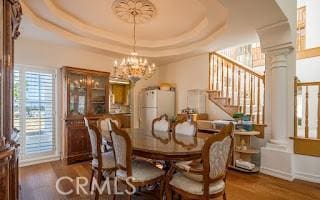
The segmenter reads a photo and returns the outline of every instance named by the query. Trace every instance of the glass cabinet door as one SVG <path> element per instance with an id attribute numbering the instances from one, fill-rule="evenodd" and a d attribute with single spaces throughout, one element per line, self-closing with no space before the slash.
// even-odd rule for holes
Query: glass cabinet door
<path id="1" fill-rule="evenodd" d="M 69 76 L 69 107 L 68 114 L 73 115 L 84 115 L 86 114 L 87 88 L 87 78 L 85 75 L 73 73 L 70 73 Z"/>
<path id="2" fill-rule="evenodd" d="M 107 84 L 107 78 L 102 76 L 92 76 L 91 81 L 91 114 L 96 115 L 105 114 L 107 110 L 106 107 L 107 107 L 106 102 L 107 96 L 106 92 Z"/>

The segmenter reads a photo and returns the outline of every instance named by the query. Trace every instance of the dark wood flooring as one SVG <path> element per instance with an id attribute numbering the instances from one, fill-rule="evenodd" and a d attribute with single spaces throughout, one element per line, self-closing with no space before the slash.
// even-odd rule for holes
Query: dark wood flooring
<path id="1" fill-rule="evenodd" d="M 227 181 L 227 199 L 230 200 L 316 200 L 320 200 L 320 184 L 309 183 L 302 181 L 298 181 L 290 182 L 279 179 L 261 174 L 246 174 L 230 170 L 228 174 Z M 90 164 L 87 162 L 70 165 L 67 165 L 60 161 L 41 164 L 20 168 L 21 198 L 23 200 L 45 200 L 80 199 L 92 199 L 94 197 L 82 194 L 77 196 L 75 192 L 67 196 L 59 195 L 55 188 L 57 178 L 64 176 L 68 176 L 75 180 L 78 176 L 90 177 Z M 148 200 L 159 199 L 158 191 L 151 191 L 143 190 L 132 197 L 133 199 L 140 200 Z M 75 189 L 75 181 L 65 181 L 60 185 L 66 192 L 69 189 Z M 104 195 L 100 199 L 112 199 L 112 197 Z M 116 199 L 125 199 L 120 196 Z"/>

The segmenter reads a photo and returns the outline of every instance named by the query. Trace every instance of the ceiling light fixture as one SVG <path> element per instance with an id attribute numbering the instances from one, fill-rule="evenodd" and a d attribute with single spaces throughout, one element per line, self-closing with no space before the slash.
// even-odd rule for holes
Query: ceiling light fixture
<path id="1" fill-rule="evenodd" d="M 155 16 L 155 7 L 150 1 L 146 0 L 116 0 L 112 6 L 114 14 L 122 20 L 128 23 L 133 23 L 133 50 L 129 56 L 124 58 L 119 62 L 115 59 L 114 66 L 114 75 L 115 77 L 127 79 L 134 83 L 138 82 L 141 78 L 150 79 L 156 70 L 155 64 L 149 64 L 146 58 L 139 57 L 136 51 L 136 23 L 142 24 L 149 20 Z"/>

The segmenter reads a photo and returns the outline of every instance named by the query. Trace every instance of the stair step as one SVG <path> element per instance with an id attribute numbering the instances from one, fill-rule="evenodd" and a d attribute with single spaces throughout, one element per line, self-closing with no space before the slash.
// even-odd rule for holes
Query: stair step
<path id="1" fill-rule="evenodd" d="M 221 95 L 221 91 L 217 90 L 208 90 L 207 92 L 210 98 L 211 96 L 211 98 L 220 97 Z"/>
<path id="2" fill-rule="evenodd" d="M 224 105 L 224 110 L 231 116 L 233 116 L 234 113 L 239 112 L 239 107 L 237 106 L 232 106 L 226 105 L 225 107 Z"/>
<path id="3" fill-rule="evenodd" d="M 223 106 L 228 105 L 230 105 L 231 99 L 232 98 L 224 97 L 216 97 L 212 98 L 217 102 Z"/>

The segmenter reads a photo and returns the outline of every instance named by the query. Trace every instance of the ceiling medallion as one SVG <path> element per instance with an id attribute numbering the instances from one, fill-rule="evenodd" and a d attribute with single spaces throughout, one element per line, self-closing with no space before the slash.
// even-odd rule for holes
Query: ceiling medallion
<path id="1" fill-rule="evenodd" d="M 120 19 L 128 23 L 134 23 L 134 16 L 135 18 L 135 22 L 136 24 L 140 24 L 145 23 L 153 18 L 156 14 L 156 9 L 153 3 L 148 0 L 115 0 L 112 5 L 112 9 L 114 14 Z"/>

